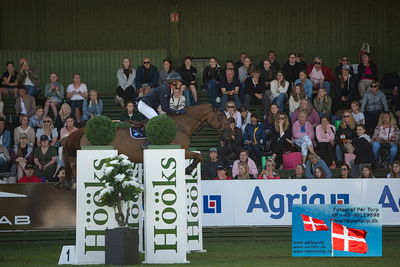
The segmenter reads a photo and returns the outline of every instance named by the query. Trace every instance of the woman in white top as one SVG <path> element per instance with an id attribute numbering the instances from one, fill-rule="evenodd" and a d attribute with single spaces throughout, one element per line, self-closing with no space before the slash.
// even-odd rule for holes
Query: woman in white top
<path id="1" fill-rule="evenodd" d="M 357 101 L 352 101 L 351 105 L 352 115 L 353 117 L 356 122 L 356 124 L 360 124 L 364 125 L 365 123 L 365 118 L 364 114 L 360 111 L 360 103 Z"/>
<path id="2" fill-rule="evenodd" d="M 278 105 L 280 112 L 283 112 L 284 107 L 287 101 L 287 91 L 289 86 L 289 82 L 285 80 L 285 77 L 283 72 L 282 71 L 278 71 L 276 75 L 276 79 L 272 81 L 270 85 L 271 89 L 271 99 L 272 103 L 276 103 Z"/>
<path id="3" fill-rule="evenodd" d="M 297 83 L 292 91 L 292 94 L 289 99 L 289 115 L 291 118 L 296 109 L 298 109 L 300 106 L 300 102 L 302 99 L 306 99 L 306 96 L 303 85 L 301 83 Z"/>
<path id="4" fill-rule="evenodd" d="M 88 92 L 86 84 L 82 83 L 81 84 L 81 79 L 80 74 L 76 73 L 74 74 L 73 75 L 73 83 L 68 86 L 67 89 L 67 98 L 70 100 L 71 104 L 71 114 L 76 116 L 78 122 L 82 121 L 81 120 L 83 109 L 83 103 L 86 98 L 87 98 L 88 94 Z"/>
<path id="5" fill-rule="evenodd" d="M 116 103 L 119 103 L 123 108 L 125 102 L 134 100 L 135 88 L 134 80 L 135 80 L 136 75 L 136 71 L 133 67 L 132 69 L 132 64 L 130 58 L 126 57 L 124 57 L 122 61 L 121 68 L 119 68 L 117 72 L 118 86 L 116 90 L 116 98 L 115 96 Z"/>
<path id="6" fill-rule="evenodd" d="M 232 117 L 235 119 L 236 123 L 236 127 L 240 129 L 241 129 L 242 124 L 242 120 L 240 112 L 236 110 L 236 107 L 234 101 L 227 101 L 225 109 L 225 112 L 224 112 L 227 118 L 228 119 Z"/>
<path id="7" fill-rule="evenodd" d="M 20 118 L 20 126 L 16 127 L 14 131 L 14 136 L 15 144 L 18 144 L 20 139 L 19 136 L 22 134 L 20 133 L 24 133 L 27 135 L 28 143 L 29 145 L 33 147 L 35 143 L 36 140 L 35 135 L 35 130 L 31 127 L 29 125 L 29 120 L 28 116 L 24 115 L 21 115 Z"/>

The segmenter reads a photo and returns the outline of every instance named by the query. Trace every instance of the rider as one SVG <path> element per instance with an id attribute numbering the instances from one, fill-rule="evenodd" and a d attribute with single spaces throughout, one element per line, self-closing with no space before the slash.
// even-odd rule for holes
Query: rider
<path id="1" fill-rule="evenodd" d="M 169 115 L 185 114 L 188 111 L 185 109 L 176 110 L 170 108 L 170 99 L 175 89 L 180 89 L 182 84 L 182 80 L 181 76 L 177 73 L 170 73 L 167 77 L 168 85 L 163 85 L 155 89 L 151 92 L 143 97 L 138 104 L 138 108 L 139 112 L 146 116 L 149 119 L 159 115 L 157 112 L 158 107 L 161 106 L 161 109 Z"/>

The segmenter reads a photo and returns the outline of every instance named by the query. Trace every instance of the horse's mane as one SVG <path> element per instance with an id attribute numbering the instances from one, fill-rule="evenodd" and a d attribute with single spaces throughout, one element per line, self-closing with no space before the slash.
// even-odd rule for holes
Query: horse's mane
<path id="1" fill-rule="evenodd" d="M 76 157 L 77 151 L 78 150 L 80 149 L 80 142 L 82 137 L 85 133 L 85 128 L 81 128 L 74 132 L 70 135 L 68 137 L 65 141 L 65 143 L 63 147 L 63 157 L 64 161 L 68 159 L 68 157 Z"/>

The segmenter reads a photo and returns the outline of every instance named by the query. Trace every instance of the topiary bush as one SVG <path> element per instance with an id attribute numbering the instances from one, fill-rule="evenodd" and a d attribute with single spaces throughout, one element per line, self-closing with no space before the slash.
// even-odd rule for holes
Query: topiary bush
<path id="1" fill-rule="evenodd" d="M 115 126 L 111 119 L 109 117 L 103 116 L 96 116 L 92 118 L 86 123 L 86 130 L 85 128 L 86 135 L 89 141 L 92 145 L 107 145 L 111 143 L 115 137 Z"/>
<path id="2" fill-rule="evenodd" d="M 166 145 L 171 143 L 175 139 L 177 130 L 175 121 L 170 117 L 166 115 L 162 115 L 151 118 L 146 126 L 146 133 L 147 137 L 151 142 L 152 144 L 157 145 Z"/>

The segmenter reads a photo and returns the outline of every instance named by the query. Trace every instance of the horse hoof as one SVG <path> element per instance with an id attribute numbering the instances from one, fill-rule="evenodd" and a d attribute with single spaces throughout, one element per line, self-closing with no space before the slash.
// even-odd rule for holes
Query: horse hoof
<path id="1" fill-rule="evenodd" d="M 187 167 L 185 170 L 185 174 L 187 175 L 191 175 L 194 169 L 195 168 Z"/>

